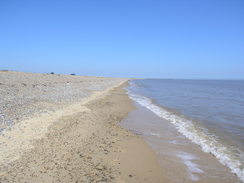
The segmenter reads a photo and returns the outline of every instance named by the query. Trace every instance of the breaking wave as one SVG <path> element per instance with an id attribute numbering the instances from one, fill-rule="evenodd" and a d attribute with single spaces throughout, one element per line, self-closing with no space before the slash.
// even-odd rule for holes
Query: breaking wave
<path id="1" fill-rule="evenodd" d="M 131 99 L 153 112 L 158 116 L 165 119 L 171 123 L 176 127 L 179 132 L 196 144 L 198 144 L 202 149 L 205 152 L 213 154 L 221 163 L 230 168 L 232 172 L 238 176 L 243 183 L 244 181 L 244 169 L 243 171 L 244 166 L 240 159 L 231 151 L 231 147 L 227 147 L 219 142 L 217 137 L 211 134 L 209 134 L 205 128 L 198 126 L 192 121 L 183 117 L 181 117 L 163 108 L 156 105 L 148 98 L 144 96 L 138 95 L 133 93 L 127 89 L 128 94 Z M 242 155 L 243 157 L 243 152 Z"/>

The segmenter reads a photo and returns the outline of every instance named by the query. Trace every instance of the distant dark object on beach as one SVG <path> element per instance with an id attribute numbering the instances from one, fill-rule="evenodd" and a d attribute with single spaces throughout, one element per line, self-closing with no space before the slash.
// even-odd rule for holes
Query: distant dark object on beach
<path id="1" fill-rule="evenodd" d="M 54 72 L 49 73 L 52 74 L 54 74 Z"/>
<path id="2" fill-rule="evenodd" d="M 0 70 L 2 72 L 8 72 L 10 70 Z"/>
<path id="3" fill-rule="evenodd" d="M 75 74 L 73 73 L 69 74 L 75 76 Z"/>

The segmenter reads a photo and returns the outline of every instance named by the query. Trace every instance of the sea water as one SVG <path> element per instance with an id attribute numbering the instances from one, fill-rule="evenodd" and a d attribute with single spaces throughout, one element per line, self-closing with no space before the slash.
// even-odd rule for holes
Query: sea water
<path id="1" fill-rule="evenodd" d="M 244 182 L 244 81 L 222 80 L 184 80 L 162 79 L 145 79 L 143 80 L 131 80 L 127 89 L 129 96 L 136 102 L 149 110 L 159 117 L 165 120 L 169 123 L 182 135 L 190 141 L 200 147 L 202 151 L 212 154 L 217 159 L 242 181 Z M 182 152 L 176 155 L 192 168 L 199 173 L 202 173 L 200 168 L 191 161 L 195 156 L 193 153 L 190 157 L 186 152 Z M 171 139 L 172 143 L 177 143 L 177 140 Z M 156 134 L 160 135 L 160 131 Z"/>

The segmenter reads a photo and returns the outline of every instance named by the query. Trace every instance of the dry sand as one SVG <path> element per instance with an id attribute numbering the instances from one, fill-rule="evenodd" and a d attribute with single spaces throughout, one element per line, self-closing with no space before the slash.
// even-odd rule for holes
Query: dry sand
<path id="1" fill-rule="evenodd" d="M 71 102 L 64 107 L 60 107 L 56 110 L 29 118 L 23 122 L 16 123 L 10 130 L 6 130 L 1 136 L 0 141 L 0 182 L 61 182 L 65 183 L 70 182 L 111 182 L 124 183 L 122 182 L 146 183 L 169 182 L 163 175 L 163 171 L 157 161 L 157 158 L 153 152 L 140 137 L 121 127 L 118 124 L 134 107 L 132 102 L 125 93 L 121 84 L 127 80 L 123 79 L 115 79 L 103 78 L 103 83 L 111 82 L 98 91 L 90 93 L 88 98 L 78 97 L 81 101 Z M 99 78 L 92 78 L 96 81 L 95 85 L 99 85 Z M 81 91 L 86 89 L 81 87 Z M 115 88 L 113 87 L 121 85 Z"/>

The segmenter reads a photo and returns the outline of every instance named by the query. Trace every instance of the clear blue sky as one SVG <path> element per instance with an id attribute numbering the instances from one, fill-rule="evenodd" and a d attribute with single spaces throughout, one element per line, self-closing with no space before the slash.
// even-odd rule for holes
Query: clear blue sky
<path id="1" fill-rule="evenodd" d="M 15 0 L 0 0 L 0 69 L 37 72 L 74 73 L 84 75 L 98 75 L 124 77 L 183 78 L 244 79 L 244 0 L 163 0 L 159 1 L 149 0 L 89 0 L 85 1 L 63 0 Z"/>

